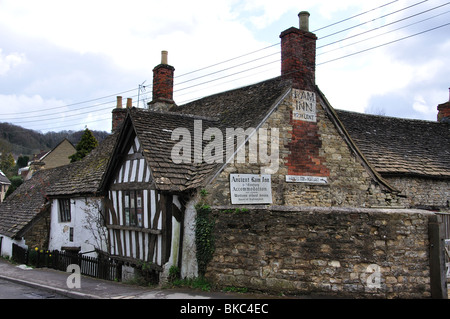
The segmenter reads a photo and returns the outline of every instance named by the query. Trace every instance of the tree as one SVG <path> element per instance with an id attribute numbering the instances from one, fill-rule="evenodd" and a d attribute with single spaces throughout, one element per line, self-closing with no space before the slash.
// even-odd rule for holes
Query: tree
<path id="1" fill-rule="evenodd" d="M 76 148 L 77 152 L 69 157 L 71 160 L 71 162 L 75 162 L 80 160 L 86 156 L 88 154 L 95 148 L 98 146 L 98 142 L 90 130 L 86 128 L 82 136 L 80 141 L 77 145 Z"/>
<path id="2" fill-rule="evenodd" d="M 10 177 L 15 174 L 13 174 L 13 170 L 15 166 L 15 163 L 13 155 L 9 152 L 8 153 L 2 152 L 0 156 L 0 170 L 1 170 L 5 173 L 7 177 Z"/>
<path id="3" fill-rule="evenodd" d="M 18 157 L 16 165 L 17 167 L 17 169 L 22 168 L 27 166 L 29 161 L 29 156 L 22 156 L 22 155 Z"/>
<path id="4" fill-rule="evenodd" d="M 85 239 L 85 243 L 93 245 L 95 250 L 99 253 L 104 252 L 109 252 L 108 229 L 105 227 L 106 223 L 106 218 L 105 213 L 102 209 L 102 203 L 100 199 L 96 198 L 89 199 L 85 198 L 85 208 L 81 208 L 84 210 L 85 222 L 83 228 L 87 229 L 92 235 L 93 242 L 89 239 Z"/>
<path id="5" fill-rule="evenodd" d="M 11 194 L 23 183 L 23 179 L 19 176 L 14 176 L 10 178 L 11 185 L 10 186 L 8 189 L 8 190 L 5 195 L 5 199 L 6 198 Z"/>

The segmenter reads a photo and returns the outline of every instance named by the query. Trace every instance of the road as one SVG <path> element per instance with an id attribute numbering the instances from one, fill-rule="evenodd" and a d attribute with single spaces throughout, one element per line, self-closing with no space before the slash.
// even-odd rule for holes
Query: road
<path id="1" fill-rule="evenodd" d="M 6 280 L 0 278 L 0 299 L 70 299 L 64 296 L 56 294 L 56 293 L 34 288 Z"/>

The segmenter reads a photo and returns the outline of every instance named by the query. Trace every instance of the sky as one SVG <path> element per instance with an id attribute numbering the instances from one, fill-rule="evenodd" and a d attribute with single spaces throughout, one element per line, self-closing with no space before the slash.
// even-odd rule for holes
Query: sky
<path id="1" fill-rule="evenodd" d="M 0 0 L 0 122 L 8 122 L 41 132 L 85 129 L 111 131 L 111 111 L 116 107 L 116 96 L 133 99 L 133 106 L 144 107 L 151 99 L 153 68 L 161 62 L 161 50 L 168 50 L 169 64 L 175 67 L 174 101 L 179 105 L 206 96 L 266 80 L 280 75 L 280 33 L 293 26 L 299 27 L 298 12 L 310 12 L 310 30 L 317 35 L 316 83 L 334 108 L 373 114 L 436 121 L 437 104 L 449 101 L 450 73 L 450 2 L 443 0 L 381 0 L 371 1 L 349 0 L 250 0 L 246 1 L 230 0 L 168 0 L 164 1 L 134 0 L 123 1 L 105 0 Z"/>

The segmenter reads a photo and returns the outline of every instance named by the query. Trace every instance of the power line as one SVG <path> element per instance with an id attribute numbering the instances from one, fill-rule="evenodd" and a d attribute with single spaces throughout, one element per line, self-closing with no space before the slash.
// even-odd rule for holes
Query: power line
<path id="1" fill-rule="evenodd" d="M 339 21 L 328 25 L 312 31 L 314 33 L 316 32 L 332 26 L 348 21 L 354 18 L 358 17 L 376 10 L 394 3 L 399 1 L 397 0 L 390 2 L 375 8 L 369 10 L 358 14 L 345 19 Z"/>
<path id="2" fill-rule="evenodd" d="M 322 39 L 350 30 L 361 26 L 366 24 L 371 23 L 379 19 L 381 19 L 391 15 L 408 9 L 428 1 L 430 0 L 425 0 L 420 2 L 419 2 L 401 9 L 376 18 L 359 24 L 351 27 L 347 28 L 341 30 L 327 35 L 320 38 Z"/>
<path id="3" fill-rule="evenodd" d="M 365 52 L 378 48 L 391 44 L 410 38 L 416 36 L 435 30 L 446 26 L 450 25 L 450 23 L 448 23 L 441 25 L 421 32 L 415 33 L 415 34 L 403 37 L 402 38 L 387 42 L 373 47 L 356 52 L 337 58 L 333 59 L 317 64 L 317 66 L 332 62 L 352 56 Z"/>
<path id="4" fill-rule="evenodd" d="M 450 13 L 450 11 L 446 11 L 446 12 L 441 13 L 425 19 L 420 20 L 398 28 L 379 34 L 376 35 L 368 38 L 363 39 L 359 41 L 351 43 L 347 45 L 336 48 L 328 51 L 322 52 L 317 54 L 317 56 L 325 54 L 351 46 L 357 44 L 385 35 L 391 33 L 398 31 L 423 22 L 427 21 L 446 14 Z M 377 29 L 379 28 L 374 28 L 376 29 L 369 30 L 372 31 Z M 350 38 L 346 38 L 341 41 L 346 40 Z M 325 47 L 326 46 L 322 46 L 321 48 Z"/>
<path id="5" fill-rule="evenodd" d="M 450 4 L 450 2 L 444 4 L 408 17 L 396 21 L 388 24 L 381 27 L 375 28 L 353 36 L 349 37 L 318 47 L 317 49 L 346 40 L 350 38 L 376 30 L 380 28 L 389 26 L 390 25 L 410 18 L 436 9 L 444 6 Z M 395 13 L 397 13 L 413 7 L 428 1 L 429 0 L 425 0 L 395 11 L 377 18 L 373 20 L 333 33 L 320 38 L 317 40 L 322 40 L 322 39 L 341 32 L 366 24 L 382 17 L 386 17 Z M 178 84 L 190 82 L 204 77 L 215 74 L 246 64 L 247 64 L 263 58 L 259 58 L 253 60 L 224 69 L 214 72 L 192 79 L 180 83 Z M 348 21 L 350 19 L 372 11 L 393 3 L 397 1 L 391 2 L 373 9 L 354 16 L 347 19 L 342 20 L 336 23 L 331 24 L 331 26 L 344 21 Z M 187 88 L 195 87 L 204 83 L 197 84 Z M 219 63 L 205 68 L 203 69 L 208 68 L 222 63 Z M 270 55 L 279 54 L 279 50 L 278 52 Z M 324 27 L 319 29 L 324 29 Z M 275 45 L 269 46 L 271 47 Z"/>
<path id="6" fill-rule="evenodd" d="M 135 89 L 132 89 L 125 91 L 110 95 L 102 97 L 96 98 L 90 100 L 79 102 L 74 103 L 56 107 L 48 108 L 45 110 L 52 110 L 64 108 L 92 102 L 100 100 L 106 98 L 115 96 L 121 94 L 127 93 L 133 91 L 135 91 Z M 0 116 L 12 115 L 16 115 L 18 113 L 2 113 L 4 114 L 0 114 Z M 27 114 L 32 113 L 41 112 L 41 110 L 37 111 L 31 111 L 27 112 Z"/>
<path id="7" fill-rule="evenodd" d="M 389 23 L 382 26 L 371 29 L 348 37 L 329 43 L 316 48 L 318 49 L 334 44 L 365 34 L 379 29 L 384 28 L 397 23 L 423 14 L 437 9 L 450 4 L 450 2 L 448 2 L 441 5 L 432 8 L 412 15 L 395 21 Z"/>
<path id="8" fill-rule="evenodd" d="M 278 62 L 280 61 L 278 60 L 270 62 L 237 72 L 208 81 L 207 81 L 174 91 L 177 92 L 200 86 L 209 83 L 234 76 L 240 74 Z M 438 27 L 421 32 L 416 34 L 379 45 L 334 59 L 317 64 L 319 65 L 328 63 L 364 52 L 412 37 L 447 25 L 443 25 Z M 239 59 L 240 58 L 265 50 L 280 44 L 277 43 L 255 51 L 224 61 L 181 75 L 183 76 L 197 72 L 215 66 Z M 264 57 L 255 59 L 227 68 L 202 76 L 179 83 L 177 85 L 184 83 L 191 82 L 207 76 L 230 70 L 230 69 L 257 61 L 269 56 L 280 53 L 278 52 Z M 112 95 L 111 95 L 82 102 L 75 103 L 64 106 L 50 108 L 45 110 L 53 110 L 62 108 L 100 100 L 106 98 L 133 91 L 137 89 L 132 89 Z M 83 107 L 76 110 L 66 111 L 69 112 L 76 112 L 82 109 L 87 109 L 115 102 L 111 101 L 92 106 Z M 57 119 L 55 118 L 39 120 L 39 122 Z M 36 117 L 44 117 L 53 114 L 48 114 L 46 115 L 40 115 Z M 40 111 L 31 111 L 27 113 L 42 112 Z M 419 14 L 433 10 L 434 8 L 420 13 Z M 351 18 L 340 20 L 345 22 Z M 345 38 L 339 41 L 345 41 L 348 38 Z M 427 1 L 423 1 L 416 4 L 417 5 Z M 447 3 L 439 6 L 439 7 L 449 4 Z M 188 93 L 191 94 L 197 92 L 197 91 Z M 38 122 L 37 120 L 29 122 Z M 361 14 L 354 16 L 354 17 L 362 15 Z M 394 3 L 392 1 L 388 4 Z M 77 116 L 76 114 L 71 116 Z M 30 116 L 25 118 L 31 118 Z M 403 19 L 397 21 L 402 21 Z M 338 24 L 335 23 L 331 25 Z M 412 7 L 410 6 L 406 8 Z M 369 11 L 375 10 L 373 9 Z M 397 12 L 402 10 L 398 10 Z M 417 14 L 413 16 L 419 15 Z M 320 29 L 326 28 L 324 27 Z M 181 77 L 179 76 L 175 78 Z"/>
<path id="9" fill-rule="evenodd" d="M 281 43 L 279 42 L 278 42 L 271 45 L 265 47 L 245 54 L 223 61 L 192 71 L 175 77 L 176 78 L 182 77 L 190 74 L 205 70 L 206 69 L 226 63 L 230 62 L 243 57 L 260 52 L 261 51 L 265 50 L 278 45 Z M 315 30 L 314 32 L 330 27 L 349 20 L 376 10 L 389 5 L 398 1 L 399 0 L 396 0 L 377 7 L 361 13 L 350 17 L 345 19 L 328 25 Z"/>
<path id="10" fill-rule="evenodd" d="M 174 86 L 180 85 L 185 83 L 193 81 L 212 75 L 226 71 L 230 70 L 234 68 L 238 67 L 255 62 L 260 60 L 265 59 L 274 55 L 278 55 L 280 52 L 281 51 L 276 51 L 278 52 L 274 53 L 258 58 L 248 61 L 223 69 L 210 73 L 191 79 L 178 83 L 177 82 Z"/>
<path id="11" fill-rule="evenodd" d="M 239 59 L 243 57 L 251 55 L 257 53 L 275 46 L 280 44 L 278 43 L 273 44 L 257 50 L 220 62 L 186 73 L 175 77 L 175 79 L 191 74 L 210 68 L 216 66 Z M 85 101 L 79 102 L 74 103 L 56 107 L 46 108 L 45 111 L 49 111 L 79 105 L 93 102 L 114 96 L 115 96 L 130 92 L 135 91 L 135 89 L 131 89 L 125 91 L 106 96 L 93 99 Z M 335 23 L 330 24 L 319 29 L 318 30 L 324 29 L 329 27 L 354 18 L 365 14 L 389 5 L 398 1 L 396 0 L 361 13 Z M 241 65 L 250 63 L 251 61 L 219 71 L 208 74 L 210 75 L 215 74 Z M 179 83 L 177 85 L 191 81 L 208 76 L 209 75 L 205 75 L 200 77 Z M 0 115 L 0 116 L 17 115 L 17 113 L 4 113 Z M 42 113 L 42 109 L 38 111 L 30 111 L 26 114 L 38 113 L 38 112 Z M 78 108 L 81 109 L 86 109 L 91 108 L 97 106 L 87 106 L 89 107 Z M 8 120 L 14 119 L 13 117 Z M 45 115 L 40 115 L 41 117 Z"/>

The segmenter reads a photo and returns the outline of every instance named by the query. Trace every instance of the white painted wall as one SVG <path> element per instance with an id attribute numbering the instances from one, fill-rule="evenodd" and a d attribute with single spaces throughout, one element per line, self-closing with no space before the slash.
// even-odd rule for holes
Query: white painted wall
<path id="1" fill-rule="evenodd" d="M 0 237 L 3 237 L 1 247 L 0 256 L 5 257 L 12 257 L 12 245 L 15 244 L 26 249 L 29 247 L 25 244 L 25 240 L 23 238 L 19 240 L 13 239 L 9 237 L 2 235 L 0 235 Z"/>
<path id="2" fill-rule="evenodd" d="M 170 271 L 171 266 L 178 266 L 179 256 L 180 241 L 181 231 L 181 223 L 177 221 L 175 217 L 172 216 L 172 229 L 171 234 L 172 232 L 171 247 L 170 256 L 168 262 L 163 265 L 163 272 L 160 277 L 161 280 L 165 280 L 165 278 L 168 278 Z M 173 195 L 173 203 L 180 209 L 182 208 L 177 195 Z"/>
<path id="3" fill-rule="evenodd" d="M 195 225 L 196 211 L 195 206 L 197 203 L 197 199 L 193 198 L 186 205 L 184 220 L 183 248 L 182 253 L 182 257 L 181 278 L 194 278 L 198 277 L 198 268 L 196 256 L 195 233 Z"/>
<path id="4" fill-rule="evenodd" d="M 95 220 L 98 218 L 98 209 L 101 208 L 101 198 L 71 198 L 71 222 L 60 222 L 59 213 L 59 203 L 57 199 L 52 200 L 51 214 L 50 231 L 49 250 L 61 250 L 61 247 L 81 247 L 81 252 L 86 252 L 93 251 L 96 247 L 106 252 L 106 239 L 100 240 L 101 236 Z M 70 228 L 73 227 L 73 241 L 70 241 Z M 96 253 L 91 253 L 86 256 L 96 256 Z"/>

